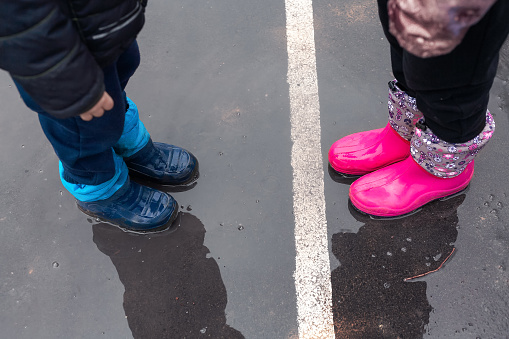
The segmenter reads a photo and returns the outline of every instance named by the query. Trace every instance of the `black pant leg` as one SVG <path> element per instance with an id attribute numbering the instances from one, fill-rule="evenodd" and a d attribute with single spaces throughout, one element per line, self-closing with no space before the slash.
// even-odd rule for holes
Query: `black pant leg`
<path id="1" fill-rule="evenodd" d="M 489 94 L 497 69 L 499 51 L 509 32 L 509 1 L 499 0 L 490 10 L 480 22 L 470 28 L 461 44 L 450 53 L 446 55 L 424 59 L 415 56 L 403 50 L 394 37 L 388 30 L 387 0 L 378 0 L 380 18 L 384 31 L 391 46 L 391 57 L 394 76 L 407 88 L 410 95 L 416 97 L 418 107 L 423 113 L 426 119 L 426 123 L 440 139 L 450 142 L 464 142 L 470 140 L 482 131 L 485 125 L 485 114 L 488 104 Z"/>

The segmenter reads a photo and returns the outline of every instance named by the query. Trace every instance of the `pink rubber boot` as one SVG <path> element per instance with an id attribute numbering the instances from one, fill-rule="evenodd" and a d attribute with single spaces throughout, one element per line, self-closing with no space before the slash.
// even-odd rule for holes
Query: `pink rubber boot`
<path id="1" fill-rule="evenodd" d="M 350 187 L 350 199 L 354 207 L 360 211 L 375 217 L 389 218 L 403 216 L 417 212 L 422 206 L 434 200 L 448 198 L 465 189 L 468 185 L 474 173 L 474 158 L 490 139 L 496 127 L 491 114 L 487 111 L 486 125 L 483 131 L 475 138 L 465 143 L 454 144 L 441 141 L 428 127 L 423 130 L 417 128 L 411 143 L 411 155 L 405 160 L 380 169 L 357 180 Z"/>
<path id="2" fill-rule="evenodd" d="M 416 108 L 416 100 L 408 95 L 397 86 L 397 82 L 394 80 L 389 83 L 389 99 L 388 103 L 389 113 L 389 123 L 384 128 L 351 134 L 335 142 L 329 150 L 329 162 L 332 168 L 339 174 L 348 177 L 358 177 L 377 170 L 393 163 L 403 160 L 410 155 L 410 142 L 415 130 L 415 125 L 422 117 L 422 113 Z"/>

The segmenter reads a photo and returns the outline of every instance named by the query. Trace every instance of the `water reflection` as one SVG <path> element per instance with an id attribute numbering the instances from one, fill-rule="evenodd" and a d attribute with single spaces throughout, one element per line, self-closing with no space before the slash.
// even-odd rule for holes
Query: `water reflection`
<path id="1" fill-rule="evenodd" d="M 105 224 L 98 223 L 93 226 L 93 239 L 99 250 L 110 257 L 125 288 L 123 304 L 129 326 L 134 338 L 243 338 L 242 334 L 226 324 L 225 309 L 227 302 L 226 290 L 216 261 L 212 258 L 207 258 L 209 251 L 204 245 L 205 228 L 198 218 L 188 213 L 181 213 L 180 227 L 175 232 L 164 232 L 152 235 L 139 235 L 127 233 Z"/>
<path id="2" fill-rule="evenodd" d="M 429 204 L 418 214 L 397 220 L 372 220 L 350 209 L 356 219 L 365 223 L 357 233 L 336 233 L 332 238 L 332 251 L 342 265 L 332 272 L 333 300 L 333 309 L 336 337 L 341 339 L 402 338 L 422 338 L 432 309 L 426 297 L 426 281 L 405 282 L 405 279 L 421 276 L 438 269 L 455 249 L 453 244 L 456 240 L 458 220 L 457 210 L 466 196 L 461 195 L 446 201 Z"/>

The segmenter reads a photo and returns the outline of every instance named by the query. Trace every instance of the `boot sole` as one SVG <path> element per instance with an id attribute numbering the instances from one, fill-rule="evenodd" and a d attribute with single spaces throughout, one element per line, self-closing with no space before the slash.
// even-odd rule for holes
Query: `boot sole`
<path id="1" fill-rule="evenodd" d="M 469 190 L 469 185 L 459 191 L 443 197 L 435 199 L 421 206 L 414 210 L 404 214 L 396 216 L 379 216 L 371 214 L 364 212 L 358 209 L 352 202 L 350 198 L 348 202 L 349 209 L 354 211 L 359 214 L 365 217 L 368 217 L 373 220 L 396 220 L 405 218 L 413 215 L 418 213 L 426 206 L 435 202 L 440 201 L 446 201 L 460 195 L 464 193 Z"/>
<path id="2" fill-rule="evenodd" d="M 360 174 L 350 174 L 338 171 L 329 163 L 328 166 L 330 175 L 331 174 L 333 174 L 341 178 L 346 179 L 357 179 L 368 173 Z"/>
<path id="3" fill-rule="evenodd" d="M 329 164 L 328 167 L 328 173 L 330 178 L 335 182 L 341 184 L 350 185 L 356 180 L 362 176 L 356 176 L 348 175 L 338 172 Z"/>
<path id="4" fill-rule="evenodd" d="M 174 222 L 177 218 L 179 214 L 179 208 L 178 203 L 175 202 L 175 208 L 172 214 L 168 220 L 162 224 L 158 225 L 153 228 L 145 230 L 135 230 L 126 226 L 121 225 L 117 224 L 110 220 L 106 219 L 87 210 L 83 209 L 80 205 L 76 204 L 79 210 L 85 214 L 96 219 L 101 222 L 107 223 L 107 224 L 115 227 L 125 232 L 139 234 L 147 234 L 158 233 L 166 231 L 174 232 L 178 227 L 180 223 L 174 226 Z"/>
<path id="5" fill-rule="evenodd" d="M 349 180 L 353 179 L 357 179 L 363 176 L 376 171 L 383 168 L 404 160 L 407 158 L 402 158 L 388 163 L 384 165 L 369 172 L 367 172 L 360 174 L 353 174 L 341 172 L 337 170 L 329 163 L 328 165 L 329 169 L 329 173 L 334 181 L 341 182 L 341 179 L 345 179 Z"/>
<path id="6" fill-rule="evenodd" d="M 147 175 L 136 170 L 129 168 L 129 173 L 134 177 L 145 180 L 152 183 L 167 187 L 178 188 L 187 188 L 192 185 L 198 180 L 199 176 L 199 164 L 196 160 L 196 165 L 188 180 L 184 182 L 176 184 L 166 183 L 163 181 Z"/>

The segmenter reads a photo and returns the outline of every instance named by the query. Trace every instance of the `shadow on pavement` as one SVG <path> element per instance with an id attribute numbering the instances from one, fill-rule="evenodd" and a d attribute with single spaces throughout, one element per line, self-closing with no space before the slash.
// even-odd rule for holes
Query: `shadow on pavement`
<path id="1" fill-rule="evenodd" d="M 124 308 L 129 326 L 135 339 L 142 338 L 244 338 L 242 334 L 226 324 L 225 308 L 227 303 L 227 296 L 218 265 L 214 259 L 208 257 L 209 250 L 204 245 L 205 228 L 199 219 L 188 213 L 181 213 L 180 226 L 175 232 L 165 232 L 149 235 L 140 235 L 127 233 L 103 223 L 93 224 L 93 239 L 99 250 L 110 257 L 125 288 L 124 299 Z"/>
<path id="2" fill-rule="evenodd" d="M 454 244 L 458 234 L 457 227 L 458 221 L 457 210 L 464 200 L 466 195 L 460 195 L 446 201 L 433 203 L 426 206 L 417 214 L 399 220 L 372 220 L 351 210 L 356 219 L 365 223 L 357 233 L 337 233 L 332 236 L 332 251 L 342 265 L 332 272 L 333 310 L 336 338 L 361 339 L 380 338 L 422 338 L 425 333 L 425 327 L 429 322 L 429 315 L 432 309 L 427 299 L 425 281 L 409 282 L 404 281 L 439 270 L 454 251 Z"/>

